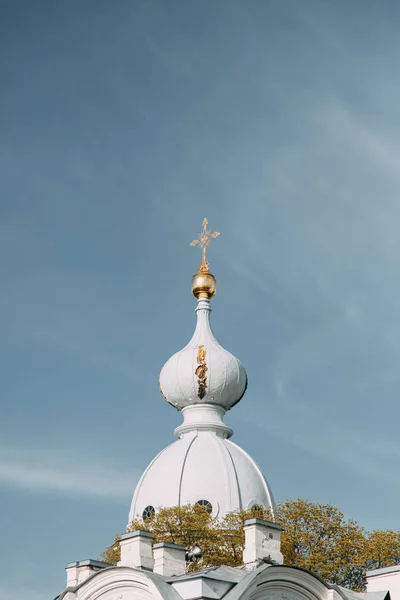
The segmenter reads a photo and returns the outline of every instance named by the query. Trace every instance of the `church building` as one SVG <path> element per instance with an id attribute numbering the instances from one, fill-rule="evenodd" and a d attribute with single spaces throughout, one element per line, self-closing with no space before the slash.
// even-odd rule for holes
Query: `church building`
<path id="1" fill-rule="evenodd" d="M 159 386 L 164 399 L 182 413 L 183 421 L 174 431 L 177 439 L 154 458 L 144 472 L 134 492 L 128 520 L 129 525 L 136 517 L 151 518 L 158 508 L 199 504 L 215 517 L 220 518 L 233 511 L 262 506 L 274 514 L 274 500 L 269 485 L 254 459 L 231 440 L 233 432 L 224 422 L 224 415 L 243 398 L 247 387 L 247 374 L 240 361 L 220 345 L 213 335 L 210 324 L 211 300 L 216 291 L 216 282 L 206 259 L 206 249 L 211 239 L 220 235 L 207 229 L 208 223 L 205 218 L 199 238 L 191 243 L 201 247 L 202 259 L 197 273 L 193 276 L 192 291 L 197 301 L 196 312 L 198 322 L 190 342 L 166 362 L 160 373 Z M 117 567 L 93 559 L 68 563 L 66 590 L 55 600 L 400 600 L 400 566 L 367 572 L 367 593 L 356 592 L 325 582 L 311 572 L 285 564 L 280 549 L 280 527 L 277 523 L 258 519 L 250 519 L 244 524 L 245 542 L 242 567 L 223 566 L 187 573 L 187 548 L 169 543 L 153 543 L 152 534 L 144 531 L 127 532 L 120 537 L 121 557 Z"/>

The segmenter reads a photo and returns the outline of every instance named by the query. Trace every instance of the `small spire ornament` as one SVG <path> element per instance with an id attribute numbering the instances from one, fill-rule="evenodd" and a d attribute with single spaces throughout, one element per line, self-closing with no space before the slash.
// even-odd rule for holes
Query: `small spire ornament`
<path id="1" fill-rule="evenodd" d="M 206 249 L 211 240 L 214 239 L 221 234 L 218 232 L 212 232 L 207 229 L 208 221 L 205 217 L 202 224 L 202 231 L 198 234 L 199 238 L 192 241 L 190 245 L 193 246 L 199 245 L 202 250 L 202 259 L 199 268 L 198 273 L 209 273 L 209 265 L 206 259 Z"/>
<path id="2" fill-rule="evenodd" d="M 196 300 L 205 299 L 209 300 L 216 294 L 216 281 L 214 276 L 209 271 L 209 265 L 206 256 L 206 249 L 211 240 L 219 236 L 219 232 L 207 230 L 208 222 L 205 217 L 202 224 L 202 230 L 199 234 L 197 239 L 193 240 L 190 245 L 193 246 L 200 246 L 202 251 L 202 258 L 197 272 L 192 279 L 192 293 L 198 299 Z"/>

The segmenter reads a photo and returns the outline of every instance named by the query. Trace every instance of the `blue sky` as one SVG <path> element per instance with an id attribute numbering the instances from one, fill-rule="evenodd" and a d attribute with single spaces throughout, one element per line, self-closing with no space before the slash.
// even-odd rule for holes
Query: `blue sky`
<path id="1" fill-rule="evenodd" d="M 181 416 L 162 400 L 156 383 L 163 363 L 189 340 L 195 323 L 189 281 L 199 262 L 199 250 L 188 247 L 205 217 L 222 234 L 210 251 L 211 266 L 219 285 L 213 305 L 213 327 L 218 340 L 241 359 L 249 374 L 249 392 L 225 420 L 235 431 L 234 439 L 258 461 L 278 499 L 301 497 L 333 504 L 368 528 L 399 528 L 399 480 L 400 244 L 400 86 L 398 74 L 400 7 L 396 1 L 200 0 L 0 1 L 0 332 L 1 396 L 0 445 L 0 534 L 4 552 L 0 567 L 0 600 L 53 598 L 65 585 L 64 568 L 68 561 L 99 557 L 102 550 L 126 524 L 131 496 L 140 473 L 156 453 L 171 441 Z"/>

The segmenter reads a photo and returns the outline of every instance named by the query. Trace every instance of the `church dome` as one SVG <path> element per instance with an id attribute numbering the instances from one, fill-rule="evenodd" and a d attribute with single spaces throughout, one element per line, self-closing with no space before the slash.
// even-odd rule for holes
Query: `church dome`
<path id="1" fill-rule="evenodd" d="M 161 391 L 165 399 L 171 404 L 180 410 L 189 405 L 202 403 L 216 404 L 228 410 L 240 400 L 245 392 L 247 385 L 247 376 L 244 368 L 240 361 L 218 343 L 211 331 L 209 317 L 211 309 L 209 299 L 199 299 L 197 307 L 197 325 L 193 336 L 187 346 L 172 356 L 161 370 L 159 382 Z"/>
<path id="2" fill-rule="evenodd" d="M 261 505 L 274 511 L 273 497 L 265 478 L 254 460 L 241 448 L 227 439 L 209 431 L 193 431 L 185 434 L 179 439 L 160 452 L 147 468 L 137 486 L 132 502 L 129 518 L 129 522 L 138 517 L 147 517 L 161 507 L 179 506 L 200 503 L 216 517 L 223 517 L 229 512 Z"/>
<path id="3" fill-rule="evenodd" d="M 167 361 L 160 373 L 159 384 L 164 398 L 181 412 L 184 420 L 174 433 L 179 439 L 159 453 L 146 469 L 137 486 L 132 501 L 129 520 L 149 517 L 161 507 L 167 507 L 200 504 L 216 517 L 224 517 L 228 512 L 251 508 L 256 505 L 274 510 L 272 494 L 262 472 L 252 458 L 238 446 L 227 439 L 234 433 L 223 421 L 224 414 L 240 400 L 246 391 L 247 383 L 246 371 L 238 359 L 220 345 L 215 338 L 210 327 L 210 301 L 216 291 L 216 280 L 209 270 L 205 252 L 208 241 L 219 234 L 207 230 L 207 222 L 205 218 L 202 231 L 192 245 L 200 245 L 202 249 L 202 261 L 192 281 L 192 291 L 197 300 L 197 324 L 190 342 Z"/>

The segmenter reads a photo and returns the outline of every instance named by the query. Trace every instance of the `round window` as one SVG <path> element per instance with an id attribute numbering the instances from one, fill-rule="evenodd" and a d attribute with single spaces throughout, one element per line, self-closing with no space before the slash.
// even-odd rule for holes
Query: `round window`
<path id="1" fill-rule="evenodd" d="M 213 508 L 211 503 L 207 500 L 202 499 L 202 500 L 197 501 L 196 504 L 205 508 L 205 509 L 210 515 L 212 512 Z"/>
<path id="2" fill-rule="evenodd" d="M 142 515 L 143 520 L 147 520 L 151 518 L 155 515 L 155 510 L 153 506 L 150 505 L 146 507 L 143 512 Z"/>

